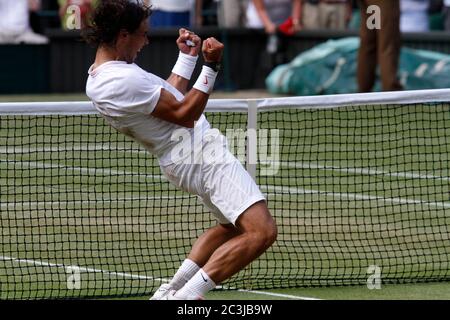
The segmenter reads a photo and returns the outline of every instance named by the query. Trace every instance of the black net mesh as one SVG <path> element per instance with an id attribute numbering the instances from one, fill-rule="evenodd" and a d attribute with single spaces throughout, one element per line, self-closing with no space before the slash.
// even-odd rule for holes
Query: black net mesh
<path id="1" fill-rule="evenodd" d="M 365 284 L 368 278 L 368 268 L 373 265 L 381 269 L 383 282 L 393 283 L 449 280 L 450 232 L 449 197 L 450 105 L 445 103 L 428 104 L 382 105 L 303 110 L 283 107 L 273 111 L 263 111 L 258 114 L 258 149 L 257 182 L 268 200 L 269 207 L 278 224 L 280 234 L 275 244 L 255 262 L 223 284 L 223 288 L 241 288 L 262 289 L 287 287 Z M 135 142 L 111 128 L 98 115 L 64 116 L 0 116 L 0 299 L 69 298 L 149 295 L 172 276 L 189 251 L 194 240 L 216 221 L 195 197 L 177 190 L 163 177 L 156 159 Z M 236 112 L 206 113 L 210 123 L 228 136 L 232 152 L 245 163 L 247 114 Z"/>

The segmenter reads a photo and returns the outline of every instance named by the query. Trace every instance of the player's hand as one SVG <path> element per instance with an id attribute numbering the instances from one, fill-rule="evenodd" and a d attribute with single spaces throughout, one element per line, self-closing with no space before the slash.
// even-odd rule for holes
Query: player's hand
<path id="1" fill-rule="evenodd" d="M 179 36 L 176 42 L 180 51 L 185 54 L 191 55 L 192 56 L 196 56 L 199 54 L 201 47 L 201 38 L 198 36 L 193 32 L 183 28 L 179 28 Z"/>
<path id="2" fill-rule="evenodd" d="M 204 60 L 207 62 L 220 62 L 223 53 L 224 45 L 213 37 L 206 39 L 203 43 L 202 49 Z"/>
<path id="3" fill-rule="evenodd" d="M 272 22 L 270 21 L 264 26 L 266 34 L 275 34 L 277 30 L 277 26 Z"/>

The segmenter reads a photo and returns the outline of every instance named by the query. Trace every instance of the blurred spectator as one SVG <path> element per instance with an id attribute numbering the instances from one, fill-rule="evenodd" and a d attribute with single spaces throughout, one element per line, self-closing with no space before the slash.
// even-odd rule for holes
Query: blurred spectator
<path id="1" fill-rule="evenodd" d="M 191 26 L 197 27 L 204 26 L 218 26 L 218 5 L 217 0 L 196 0 L 195 3 L 194 14 L 191 13 Z"/>
<path id="2" fill-rule="evenodd" d="M 60 28 L 61 24 L 59 14 L 58 16 L 59 5 L 57 0 L 40 0 L 41 4 L 39 8 L 34 11 L 30 11 L 30 26 L 32 30 L 36 33 L 42 34 L 45 33 L 45 30 L 53 28 Z"/>
<path id="3" fill-rule="evenodd" d="M 320 0 L 301 0 L 300 9 L 301 11 L 299 25 L 301 29 L 317 29 L 321 28 L 319 21 L 319 7 L 318 5 Z"/>
<path id="4" fill-rule="evenodd" d="M 425 32 L 429 31 L 429 21 L 428 10 L 430 5 L 429 0 L 400 0 L 400 10 L 401 14 L 400 21 L 400 28 L 401 32 Z"/>
<path id="5" fill-rule="evenodd" d="M 431 2 L 430 3 L 428 7 L 428 18 L 430 31 L 435 30 L 440 30 L 440 31 L 444 30 L 444 0 L 428 0 Z"/>
<path id="6" fill-rule="evenodd" d="M 301 0 L 301 17 L 300 24 L 302 29 L 333 29 L 338 30 L 346 29 L 352 15 L 352 4 L 351 0 Z"/>
<path id="7" fill-rule="evenodd" d="M 319 15 L 319 23 L 321 28 L 326 29 L 342 30 L 346 28 L 350 20 L 352 12 L 352 5 L 350 0 L 320 0 L 318 5 Z"/>
<path id="8" fill-rule="evenodd" d="M 290 18 L 292 19 L 292 32 L 298 31 L 300 27 L 301 0 L 252 0 L 249 4 L 246 13 L 246 26 L 250 28 L 264 28 L 267 34 L 275 34 L 277 30 L 277 27 L 285 22 Z"/>
<path id="9" fill-rule="evenodd" d="M 450 0 L 444 0 L 444 5 L 443 9 L 444 17 L 444 28 L 446 31 L 450 31 Z"/>
<path id="10" fill-rule="evenodd" d="M 62 28 L 65 30 L 77 28 L 83 28 L 88 25 L 90 20 L 90 16 L 96 4 L 97 0 L 58 0 L 59 8 L 59 15 L 61 20 Z M 69 17 L 75 13 L 71 10 L 72 6 L 78 6 L 80 15 L 79 19 L 80 25 L 78 26 L 72 26 L 73 22 L 69 20 Z"/>
<path id="11" fill-rule="evenodd" d="M 153 12 L 150 18 L 150 27 L 188 27 L 195 24 L 192 20 L 191 24 L 191 13 L 195 4 L 195 0 L 150 0 Z"/>
<path id="12" fill-rule="evenodd" d="M 217 11 L 218 19 L 218 23 L 219 27 L 224 28 L 235 28 L 244 27 L 246 23 L 246 10 L 250 0 L 216 0 L 218 3 L 218 13 Z"/>
<path id="13" fill-rule="evenodd" d="M 429 20 L 429 29 L 430 31 L 435 30 L 444 30 L 444 1 L 442 0 L 429 0 L 428 16 Z"/>
<path id="14" fill-rule="evenodd" d="M 351 1 L 352 5 L 352 12 L 350 20 L 347 26 L 348 29 L 354 30 L 358 30 L 360 25 L 361 16 L 360 15 L 360 11 L 357 0 L 353 0 Z"/>
<path id="15" fill-rule="evenodd" d="M 0 43 L 4 43 L 17 44 L 21 43 L 32 44 L 43 44 L 48 43 L 48 39 L 41 35 L 34 33 L 30 27 L 29 12 L 31 10 L 39 10 L 40 6 L 40 0 L 0 0 Z"/>
<path id="16" fill-rule="evenodd" d="M 387 91 L 401 90 L 402 88 L 397 76 L 401 45 L 400 22 L 400 5 L 399 0 L 359 0 L 361 16 L 360 33 L 361 42 L 358 54 L 357 81 L 360 92 L 371 92 L 375 83 L 377 66 L 379 63 L 381 78 L 382 90 Z M 373 18 L 378 16 L 372 16 L 373 12 L 368 13 L 367 10 L 370 5 L 376 5 L 380 9 L 379 24 L 371 22 Z"/>
<path id="17" fill-rule="evenodd" d="M 28 5 L 29 11 L 36 11 L 40 10 L 41 6 L 41 0 L 28 0 Z"/>

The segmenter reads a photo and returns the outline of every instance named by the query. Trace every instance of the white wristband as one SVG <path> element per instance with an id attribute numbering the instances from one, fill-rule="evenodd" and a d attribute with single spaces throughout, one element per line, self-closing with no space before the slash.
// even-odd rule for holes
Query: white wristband
<path id="1" fill-rule="evenodd" d="M 198 57 L 199 56 L 193 56 L 179 52 L 179 56 L 176 63 L 172 69 L 172 73 L 176 74 L 188 80 L 190 80 L 190 79 L 195 68 Z"/>
<path id="2" fill-rule="evenodd" d="M 193 87 L 194 88 L 207 94 L 210 94 L 214 86 L 214 85 L 218 72 L 215 72 L 214 70 L 207 66 L 203 66 L 202 71 Z"/>

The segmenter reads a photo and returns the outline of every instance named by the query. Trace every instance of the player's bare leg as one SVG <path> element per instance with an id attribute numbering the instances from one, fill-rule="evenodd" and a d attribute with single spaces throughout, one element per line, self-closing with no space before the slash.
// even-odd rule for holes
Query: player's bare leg
<path id="1" fill-rule="evenodd" d="M 216 249 L 232 238 L 240 234 L 240 231 L 232 224 L 227 224 L 225 225 L 221 224 L 209 229 L 197 239 L 188 257 L 182 264 L 174 276 L 169 283 L 161 285 L 159 289 L 154 294 L 151 299 L 156 300 L 164 299 L 168 295 L 171 290 L 178 290 L 188 282 L 209 259 Z"/>
<path id="2" fill-rule="evenodd" d="M 276 239 L 277 233 L 277 229 L 274 221 L 270 214 L 265 201 L 261 201 L 254 204 L 245 211 L 238 219 L 236 223 L 237 233 L 230 234 L 230 239 L 217 247 L 220 241 L 226 239 L 226 234 L 222 232 L 219 228 L 213 229 L 211 234 L 204 234 L 205 238 L 197 244 L 196 251 L 200 252 L 204 245 L 207 253 L 214 251 L 204 266 L 177 292 L 170 295 L 169 299 L 197 299 L 220 283 L 241 270 L 262 254 L 265 250 L 271 246 Z M 208 246 L 206 241 L 211 235 L 216 233 L 218 234 L 217 241 Z M 205 259 L 206 255 L 200 258 Z M 213 251 L 214 247 L 218 248 Z"/>
<path id="3" fill-rule="evenodd" d="M 261 201 L 253 205 L 244 212 L 237 220 L 236 226 L 241 234 L 231 239 L 216 249 L 208 261 L 203 267 L 203 269 L 213 281 L 217 284 L 229 278 L 234 274 L 238 272 L 258 257 L 271 246 L 276 239 L 277 235 L 277 230 L 275 222 L 270 213 L 265 202 Z"/>
<path id="4" fill-rule="evenodd" d="M 201 235 L 196 241 L 188 257 L 188 258 L 197 263 L 198 266 L 203 267 L 207 262 L 215 251 L 226 242 L 235 237 L 241 234 L 240 230 L 231 224 L 225 225 L 221 224 L 211 228 Z"/>

